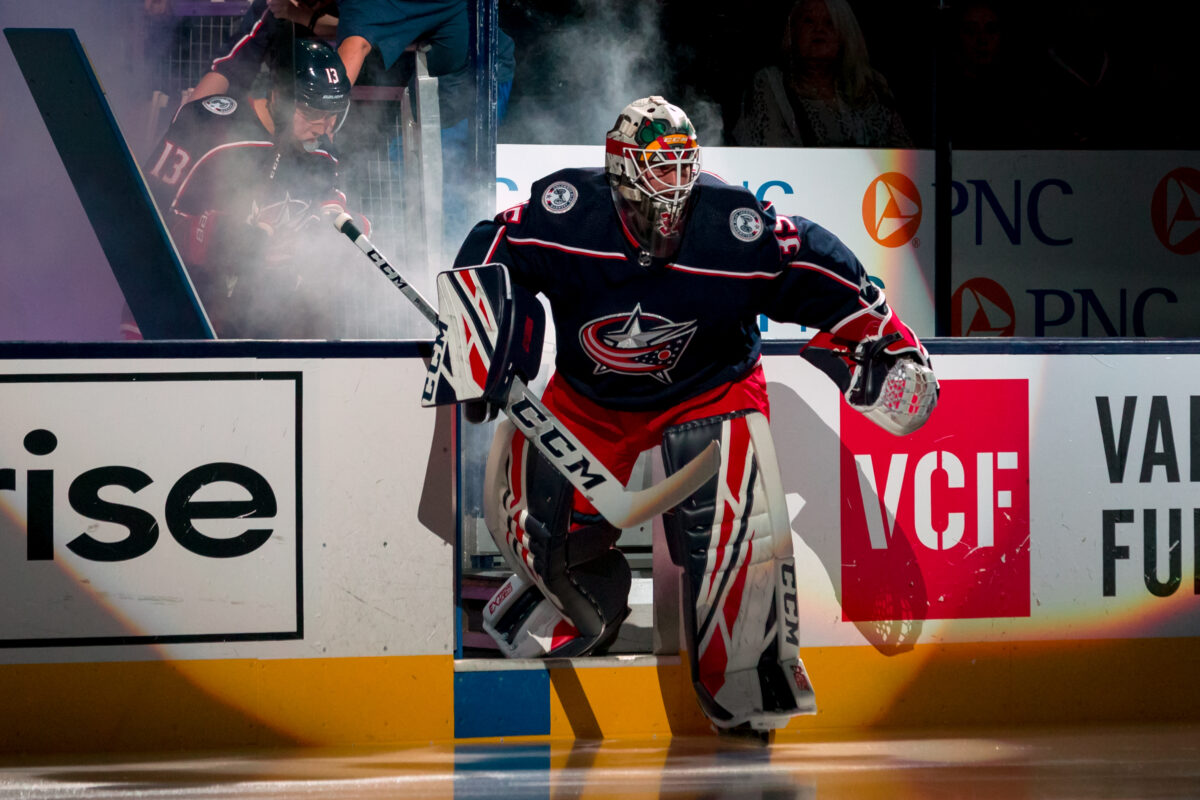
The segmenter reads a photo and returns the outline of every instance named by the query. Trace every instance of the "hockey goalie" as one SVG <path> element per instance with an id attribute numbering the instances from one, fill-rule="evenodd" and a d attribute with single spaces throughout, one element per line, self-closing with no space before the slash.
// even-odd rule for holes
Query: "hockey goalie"
<path id="1" fill-rule="evenodd" d="M 791 533 L 768 422 L 769 400 L 760 359 L 759 315 L 820 330 L 803 354 L 836 381 L 849 403 L 896 436 L 919 429 L 937 404 L 938 388 L 925 348 L 895 314 L 853 253 L 832 233 L 804 217 L 778 215 L 741 186 L 728 185 L 700 170 L 700 150 L 692 124 L 681 109 L 654 95 L 623 108 L 606 138 L 605 167 L 560 169 L 533 184 L 530 200 L 475 226 L 460 249 L 453 270 L 438 276 L 440 351 L 430 369 L 456 371 L 459 390 L 427 402 L 465 402 L 467 419 L 482 421 L 507 408 L 489 453 L 484 503 L 487 525 L 513 574 L 487 605 L 484 626 L 507 657 L 572 657 L 605 652 L 628 613 L 631 568 L 615 544 L 621 531 L 588 497 L 585 463 L 559 459 L 552 440 L 531 440 L 515 426 L 507 388 L 514 374 L 526 381 L 536 372 L 544 322 L 535 294 L 547 297 L 556 333 L 555 367 L 540 401 L 616 479 L 626 482 L 640 453 L 660 445 L 667 475 L 714 449 L 720 455 L 710 477 L 662 516 L 669 548 L 682 573 L 685 643 L 699 705 L 717 728 L 767 731 L 782 727 L 795 715 L 816 713 L 814 692 L 799 655 L 800 627 Z"/>

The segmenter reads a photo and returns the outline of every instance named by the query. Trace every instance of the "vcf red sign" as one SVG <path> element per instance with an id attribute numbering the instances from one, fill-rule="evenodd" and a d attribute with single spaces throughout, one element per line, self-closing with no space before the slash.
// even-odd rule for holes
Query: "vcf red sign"
<path id="1" fill-rule="evenodd" d="M 842 599 L 843 617 L 846 621 L 1026 617 L 1030 614 L 1028 386 L 1024 380 L 942 380 L 939 405 L 925 427 L 907 437 L 892 437 L 843 402 L 841 416 Z"/>

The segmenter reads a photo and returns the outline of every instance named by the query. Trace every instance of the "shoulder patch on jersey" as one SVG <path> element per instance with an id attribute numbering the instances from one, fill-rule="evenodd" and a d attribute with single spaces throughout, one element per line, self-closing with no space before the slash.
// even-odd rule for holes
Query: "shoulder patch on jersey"
<path id="1" fill-rule="evenodd" d="M 764 226 L 760 214 L 755 210 L 743 207 L 735 209 L 730 216 L 730 230 L 735 237 L 744 242 L 752 242 L 756 240 L 762 235 Z"/>
<path id="2" fill-rule="evenodd" d="M 221 116 L 226 116 L 231 114 L 237 109 L 237 102 L 233 97 L 219 95 L 204 98 L 201 102 L 203 107 L 212 113 Z"/>
<path id="3" fill-rule="evenodd" d="M 549 186 L 544 193 L 542 199 L 543 206 L 551 213 L 560 214 L 567 212 L 575 205 L 579 197 L 579 192 L 575 186 L 565 181 L 557 181 Z"/>

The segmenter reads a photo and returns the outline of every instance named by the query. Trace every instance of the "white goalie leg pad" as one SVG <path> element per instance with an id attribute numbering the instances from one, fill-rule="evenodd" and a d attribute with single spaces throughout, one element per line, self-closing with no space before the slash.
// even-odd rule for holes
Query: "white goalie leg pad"
<path id="1" fill-rule="evenodd" d="M 703 709 L 717 727 L 730 728 L 744 724 L 763 729 L 783 727 L 794 715 L 816 713 L 814 692 L 799 656 L 798 599 L 792 545 L 785 500 L 767 420 L 763 414 L 753 411 L 689 423 L 669 430 L 663 447 L 669 470 L 718 435 L 723 459 L 717 478 L 674 511 L 665 521 L 668 535 L 676 541 L 672 549 L 684 566 L 685 626 L 696 691 Z"/>
<path id="2" fill-rule="evenodd" d="M 497 424 L 486 463 L 483 496 L 485 525 L 508 565 L 515 573 L 523 575 L 526 583 L 536 585 L 537 579 L 533 570 L 532 557 L 517 535 L 517 530 L 510 523 L 510 517 L 514 514 L 521 514 L 525 511 L 523 471 L 519 468 L 515 487 L 512 473 L 514 468 L 512 446 L 516 427 L 509 419 L 501 419 Z"/>
<path id="3" fill-rule="evenodd" d="M 538 655 L 573 657 L 601 651 L 611 644 L 628 612 L 627 600 L 631 585 L 631 570 L 623 555 L 612 546 L 621 533 L 609 524 L 596 524 L 581 528 L 570 525 L 574 488 L 519 434 L 510 420 L 499 422 L 486 466 L 484 505 L 485 524 L 514 575 L 489 602 L 491 622 L 484 627 L 508 657 L 532 657 Z"/>

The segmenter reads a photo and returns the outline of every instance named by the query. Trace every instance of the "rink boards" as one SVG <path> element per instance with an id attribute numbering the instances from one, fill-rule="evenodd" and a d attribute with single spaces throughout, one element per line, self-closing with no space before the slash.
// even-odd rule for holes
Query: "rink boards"
<path id="1" fill-rule="evenodd" d="M 256 744 L 398 742 L 479 738 L 666 735 L 707 731 L 691 693 L 685 658 L 673 653 L 551 663 L 458 659 L 455 415 L 418 406 L 427 343 L 140 343 L 122 345 L 5 344 L 0 349 L 0 585 L 0 690 L 4 751 L 78 751 Z M 1200 709 L 1194 674 L 1200 663 L 1200 515 L 1194 487 L 1200 472 L 1200 343 L 1189 341 L 933 340 L 943 402 L 926 429 L 900 440 L 868 427 L 786 342 L 772 342 L 764 361 L 772 396 L 772 423 L 794 537 L 801 615 L 801 653 L 817 690 L 819 715 L 794 720 L 786 735 L 836 728 L 1011 722 L 1149 721 L 1195 719 Z"/>

